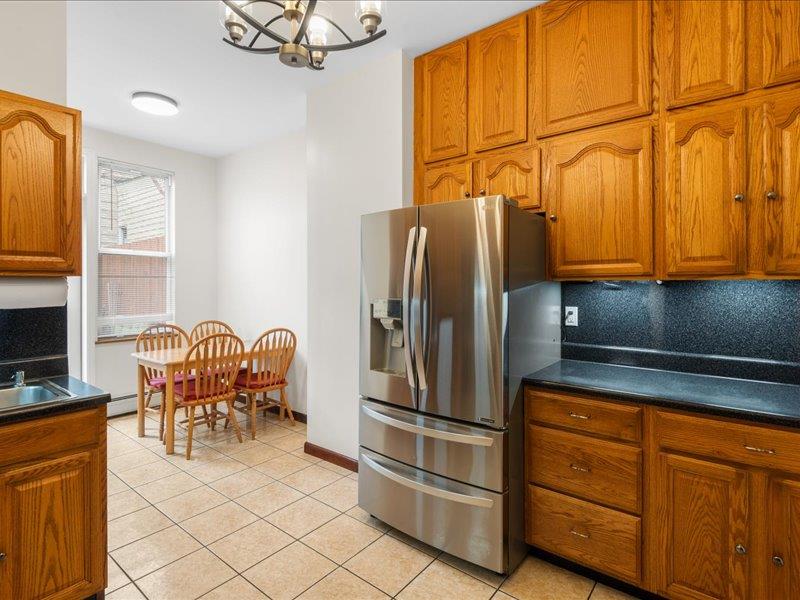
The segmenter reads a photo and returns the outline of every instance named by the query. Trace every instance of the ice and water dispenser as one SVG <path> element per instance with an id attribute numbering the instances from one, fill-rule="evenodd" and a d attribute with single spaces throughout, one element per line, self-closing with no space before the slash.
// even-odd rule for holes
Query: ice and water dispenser
<path id="1" fill-rule="evenodd" d="M 371 369 L 377 371 L 392 375 L 405 376 L 406 372 L 405 366 L 402 312 L 402 299 L 376 299 L 371 304 L 372 321 L 371 334 Z"/>

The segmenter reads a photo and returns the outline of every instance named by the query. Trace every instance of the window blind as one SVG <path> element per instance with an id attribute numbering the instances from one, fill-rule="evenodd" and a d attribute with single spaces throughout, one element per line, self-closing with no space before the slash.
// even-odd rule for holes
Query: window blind
<path id="1" fill-rule="evenodd" d="M 173 176 L 166 172 L 100 159 L 98 163 L 98 278 L 97 339 L 134 336 L 152 323 L 174 321 L 174 261 L 170 228 Z"/>

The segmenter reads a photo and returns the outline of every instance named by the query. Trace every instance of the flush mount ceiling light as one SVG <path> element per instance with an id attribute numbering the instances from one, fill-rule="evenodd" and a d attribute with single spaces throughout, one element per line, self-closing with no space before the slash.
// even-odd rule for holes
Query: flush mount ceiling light
<path id="1" fill-rule="evenodd" d="M 283 64 L 294 67 L 307 67 L 314 70 L 323 70 L 322 63 L 329 52 L 347 50 L 368 44 L 384 36 L 387 30 L 377 31 L 384 15 L 386 2 L 379 0 L 357 0 L 355 14 L 367 36 L 354 41 L 332 18 L 328 2 L 312 0 L 220 0 L 220 20 L 227 33 L 223 40 L 232 46 L 248 52 L 263 54 L 277 54 Z M 258 41 L 268 39 L 279 45 L 256 45 Z M 340 38 L 339 43 L 330 43 L 328 38 L 334 35 Z"/>
<path id="2" fill-rule="evenodd" d="M 133 106 L 139 110 L 150 114 L 162 116 L 171 116 L 179 113 L 178 103 L 173 99 L 164 95 L 152 92 L 141 91 L 135 92 L 131 95 L 131 102 Z"/>

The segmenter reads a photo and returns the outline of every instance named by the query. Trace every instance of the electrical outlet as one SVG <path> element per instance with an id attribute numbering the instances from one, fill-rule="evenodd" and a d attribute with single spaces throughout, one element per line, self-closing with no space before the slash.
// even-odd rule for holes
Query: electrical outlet
<path id="1" fill-rule="evenodd" d="M 578 307 L 574 306 L 566 306 L 565 309 L 565 325 L 578 327 Z"/>

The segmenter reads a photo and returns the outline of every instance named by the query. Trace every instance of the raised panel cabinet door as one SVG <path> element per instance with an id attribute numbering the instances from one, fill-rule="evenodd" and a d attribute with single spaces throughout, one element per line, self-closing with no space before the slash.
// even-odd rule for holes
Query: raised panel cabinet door
<path id="1" fill-rule="evenodd" d="M 703 111 L 668 117 L 666 123 L 664 197 L 665 217 L 666 269 L 668 275 L 730 275 L 744 272 L 746 243 L 745 224 L 746 185 L 747 167 L 745 155 L 745 108 L 735 108 L 715 112 Z"/>
<path id="2" fill-rule="evenodd" d="M 768 274 L 783 275 L 800 275 L 800 91 L 772 96 L 763 105 L 765 148 L 765 187 L 761 201 L 765 203 L 765 224 L 764 235 L 766 251 L 765 270 Z"/>
<path id="3" fill-rule="evenodd" d="M 768 544 L 767 549 L 770 553 L 770 563 L 768 567 L 769 593 L 765 596 L 773 600 L 781 600 L 791 598 L 800 588 L 800 481 L 777 478 L 770 482 L 768 514 L 770 520 L 768 526 Z"/>
<path id="4" fill-rule="evenodd" d="M 471 124 L 472 148 L 477 151 L 486 150 L 527 140 L 527 14 L 521 14 L 475 34 L 469 37 L 469 119 Z"/>
<path id="5" fill-rule="evenodd" d="M 501 194 L 517 202 L 520 208 L 529 209 L 541 209 L 540 181 L 540 151 L 538 147 L 530 147 L 485 158 L 476 163 L 476 183 L 475 187 L 477 195 L 496 195 Z"/>
<path id="6" fill-rule="evenodd" d="M 568 135 L 548 141 L 544 146 L 545 182 L 543 187 L 547 199 L 551 274 L 558 278 L 576 278 L 649 275 L 653 270 L 652 132 L 650 123 L 639 123 L 597 133 Z"/>
<path id="7" fill-rule="evenodd" d="M 422 137 L 423 159 L 426 163 L 461 156 L 467 154 L 467 42 L 464 38 L 423 56 L 421 81 L 422 89 Z"/>
<path id="8" fill-rule="evenodd" d="M 80 243 L 81 195 L 80 184 L 81 120 L 79 111 L 0 91 L 0 273 L 56 275 L 80 274 Z"/>
<path id="9" fill-rule="evenodd" d="M 762 26 L 761 37 L 763 42 L 762 53 L 763 85 L 766 87 L 800 80 L 800 3 L 796 0 L 764 0 L 752 6 L 762 8 Z"/>
<path id="10" fill-rule="evenodd" d="M 98 515 L 103 513 L 100 495 L 105 492 L 99 474 L 102 469 L 98 450 L 87 450 L 59 458 L 38 462 L 0 473 L 0 508 L 3 526 L 0 530 L 0 549 L 6 556 L 0 564 L 0 597 L 18 600 L 55 600 L 87 597 L 104 587 L 105 563 L 97 559 L 105 554 L 104 530 L 97 530 Z"/>
<path id="11" fill-rule="evenodd" d="M 749 476 L 747 471 L 726 465 L 662 452 L 659 456 L 657 481 L 653 496 L 656 506 L 654 529 L 650 542 L 658 545 L 658 592 L 672 599 L 711 600 L 740 600 L 748 597 L 749 546 L 748 529 Z"/>
<path id="12" fill-rule="evenodd" d="M 450 165 L 433 167 L 426 169 L 423 180 L 423 204 L 429 204 L 457 200 L 467 198 L 472 195 L 471 187 L 472 181 L 472 165 L 468 162 Z"/>
<path id="13" fill-rule="evenodd" d="M 743 0 L 665 0 L 660 5 L 660 26 L 664 59 L 663 84 L 667 107 L 671 108 L 731 96 L 745 91 L 745 4 Z"/>
<path id="14" fill-rule="evenodd" d="M 534 96 L 537 107 L 536 134 L 540 136 L 573 130 L 651 113 L 652 76 L 651 5 L 649 1 L 626 1 L 602 0 L 586 1 L 562 0 L 549 2 L 535 10 L 535 87 Z"/>

